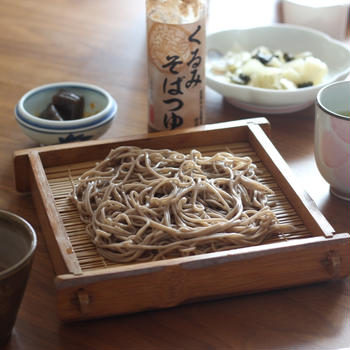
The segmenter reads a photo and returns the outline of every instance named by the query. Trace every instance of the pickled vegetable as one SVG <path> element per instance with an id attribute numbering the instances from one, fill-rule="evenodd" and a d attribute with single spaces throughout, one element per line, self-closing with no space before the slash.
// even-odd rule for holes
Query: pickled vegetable
<path id="1" fill-rule="evenodd" d="M 52 97 L 52 100 L 45 109 L 45 110 L 40 113 L 39 117 L 46 119 L 62 121 L 67 120 L 73 120 L 82 118 L 84 115 L 84 97 L 79 95 L 74 92 L 68 90 L 62 89 Z"/>
<path id="2" fill-rule="evenodd" d="M 234 84 L 245 85 L 269 89 L 286 90 L 292 90 L 309 87 L 322 83 L 328 72 L 328 68 L 326 64 L 319 59 L 314 57 L 311 52 L 304 52 L 297 54 L 293 54 L 279 50 L 271 50 L 262 46 L 250 51 L 230 51 L 224 56 L 213 61 L 210 68 L 211 72 L 219 76 L 223 81 L 227 81 Z"/>

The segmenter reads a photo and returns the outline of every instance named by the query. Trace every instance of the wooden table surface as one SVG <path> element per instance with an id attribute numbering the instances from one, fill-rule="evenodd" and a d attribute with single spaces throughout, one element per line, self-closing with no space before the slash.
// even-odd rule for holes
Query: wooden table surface
<path id="1" fill-rule="evenodd" d="M 85 349 L 280 349 L 337 349 L 350 347 L 350 284 L 349 278 L 323 283 L 258 294 L 192 304 L 168 309 L 69 324 L 62 323 L 57 317 L 55 308 L 54 273 L 30 194 L 18 194 L 15 189 L 12 164 L 13 151 L 37 146 L 21 132 L 14 118 L 14 107 L 19 98 L 28 90 L 38 85 L 58 81 L 81 81 L 99 85 L 108 90 L 118 101 L 119 109 L 117 120 L 103 138 L 107 138 L 144 133 L 147 129 L 147 90 L 145 17 L 144 0 L 71 1 L 67 0 L 0 0 L 0 208 L 11 211 L 27 219 L 38 232 L 39 244 L 32 272 L 11 340 L 4 349 Z M 282 115 L 265 115 L 239 110 L 225 102 L 222 97 L 208 88 L 207 93 L 207 123 L 212 123 L 264 115 L 271 122 L 273 142 L 325 216 L 338 232 L 350 232 L 349 214 L 350 204 L 331 195 L 327 184 L 316 169 L 313 152 L 314 106 L 297 113 Z M 210 4 L 208 31 L 273 23 L 278 20 L 276 1 L 236 1 L 213 0 Z"/>

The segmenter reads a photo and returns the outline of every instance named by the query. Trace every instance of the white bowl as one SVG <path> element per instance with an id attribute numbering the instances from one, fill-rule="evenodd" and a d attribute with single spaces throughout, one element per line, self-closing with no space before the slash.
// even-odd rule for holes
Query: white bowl
<path id="1" fill-rule="evenodd" d="M 286 23 L 305 26 L 319 30 L 327 34 L 336 39 L 344 40 L 346 36 L 349 10 L 350 4 L 349 0 L 284 0 L 282 1 L 283 21 Z"/>
<path id="2" fill-rule="evenodd" d="M 255 112 L 268 113 L 285 113 L 294 112 L 305 108 L 314 103 L 318 92 L 325 85 L 345 78 L 350 72 L 350 50 L 339 41 L 332 39 L 327 35 L 315 30 L 298 26 L 282 24 L 238 30 L 236 29 L 218 32 L 208 35 L 207 40 L 207 51 L 209 56 L 206 65 L 206 80 L 209 87 L 221 94 L 231 103 L 240 108 Z M 273 50 L 280 49 L 289 53 L 294 54 L 306 51 L 311 51 L 313 55 L 326 63 L 329 71 L 322 84 L 295 90 L 275 90 L 222 82 L 218 76 L 211 72 L 210 67 L 212 62 L 210 58 L 212 52 L 218 52 L 223 55 L 236 46 L 243 50 L 250 51 L 259 46 L 265 46 Z"/>
<path id="3" fill-rule="evenodd" d="M 105 90 L 97 86 L 76 82 L 61 82 L 40 86 L 29 91 L 21 98 L 16 106 L 15 111 L 16 120 L 24 133 L 29 137 L 41 145 L 48 145 L 64 143 L 76 141 L 83 141 L 97 138 L 107 131 L 115 117 L 117 112 L 117 104 L 113 97 Z M 37 116 L 47 107 L 51 101 L 53 96 L 61 89 L 66 89 L 83 96 L 85 105 L 84 111 L 90 116 L 74 120 L 68 120 L 61 121 L 44 119 Z"/>

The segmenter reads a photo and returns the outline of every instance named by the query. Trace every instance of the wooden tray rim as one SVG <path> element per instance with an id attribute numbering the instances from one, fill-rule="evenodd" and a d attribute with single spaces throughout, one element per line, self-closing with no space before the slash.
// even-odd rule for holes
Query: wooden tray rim
<path id="1" fill-rule="evenodd" d="M 270 124 L 266 118 L 254 118 L 209 125 L 194 128 L 104 140 L 89 141 L 21 150 L 14 153 L 14 164 L 16 187 L 18 191 L 31 191 L 37 210 L 41 226 L 55 271 L 55 283 L 59 318 L 65 321 L 79 320 L 140 311 L 148 309 L 174 306 L 188 302 L 222 296 L 256 292 L 338 278 L 349 274 L 350 260 L 349 248 L 350 235 L 346 233 L 336 233 L 311 198 L 299 183 L 269 138 L 271 130 Z M 213 134 L 218 140 L 223 133 L 227 139 L 231 133 L 243 138 L 233 142 L 248 142 L 272 176 L 307 228 L 314 236 L 224 251 L 144 263 L 102 267 L 94 270 L 82 271 L 66 232 L 54 200 L 45 171 L 46 168 L 71 164 L 82 161 L 79 156 L 85 152 L 90 156 L 94 149 L 100 155 L 111 148 L 119 145 L 145 141 L 149 146 L 154 141 L 165 145 L 170 137 L 173 143 L 187 137 L 196 137 L 201 141 Z M 241 261 L 245 261 L 243 267 L 247 275 L 240 273 Z M 210 280 L 203 280 L 209 275 L 216 281 L 217 285 Z M 135 302 L 129 305 L 128 301 L 131 295 Z M 188 285 L 183 290 L 181 286 L 187 281 Z M 139 290 L 140 283 L 144 283 L 144 289 Z M 291 262 L 295 269 L 289 272 Z M 118 292 L 111 294 L 110 287 Z M 299 264 L 301 259 L 305 265 Z M 218 145 L 214 141 L 211 145 Z"/>

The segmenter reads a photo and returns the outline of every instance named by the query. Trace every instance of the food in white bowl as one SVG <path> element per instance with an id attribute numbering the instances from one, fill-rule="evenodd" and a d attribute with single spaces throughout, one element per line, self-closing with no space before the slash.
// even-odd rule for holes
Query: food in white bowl
<path id="1" fill-rule="evenodd" d="M 23 95 L 16 106 L 15 111 L 16 120 L 24 133 L 29 137 L 41 145 L 48 145 L 64 143 L 76 141 L 84 141 L 98 138 L 108 130 L 116 115 L 117 111 L 117 104 L 115 100 L 106 90 L 94 85 L 76 82 L 59 82 L 40 86 L 29 91 Z M 66 106 L 72 111 L 64 113 L 64 108 L 59 108 L 59 104 L 65 99 L 61 97 L 68 98 L 66 100 L 80 98 L 79 102 L 75 101 L 70 105 Z M 55 107 L 53 102 L 58 95 L 61 99 Z M 56 106 L 62 115 L 56 116 Z M 73 114 L 79 110 L 78 116 Z"/>
<path id="2" fill-rule="evenodd" d="M 296 54 L 292 54 L 278 50 L 272 50 L 262 46 L 250 51 L 240 51 L 230 50 L 221 58 L 212 62 L 211 67 L 211 72 L 221 77 L 224 82 L 270 89 L 285 90 L 293 90 L 319 84 L 322 82 L 328 71 L 327 64 L 314 57 L 311 52 L 304 52 Z"/>
<path id="3" fill-rule="evenodd" d="M 331 38 L 327 35 L 312 29 L 291 25 L 278 24 L 269 26 L 244 29 L 233 29 L 210 34 L 207 38 L 207 47 L 208 57 L 206 65 L 206 81 L 208 86 L 225 97 L 227 101 L 240 108 L 255 112 L 268 113 L 283 113 L 294 112 L 306 108 L 314 103 L 318 91 L 324 86 L 332 82 L 344 79 L 350 72 L 350 50 L 342 43 Z M 223 58 L 225 54 L 233 49 L 240 52 L 247 51 L 248 53 L 261 46 L 265 47 L 272 51 L 280 51 L 291 54 L 296 54 L 306 52 L 311 52 L 313 56 L 327 65 L 327 72 L 318 84 L 297 89 L 273 89 L 240 84 L 233 84 L 211 70 L 213 63 Z"/>
<path id="4" fill-rule="evenodd" d="M 51 100 L 45 109 L 40 113 L 39 117 L 44 119 L 64 121 L 65 120 L 74 120 L 90 116 L 85 113 L 85 105 L 84 96 L 73 91 L 69 89 L 60 89 L 57 93 L 53 95 Z"/>

